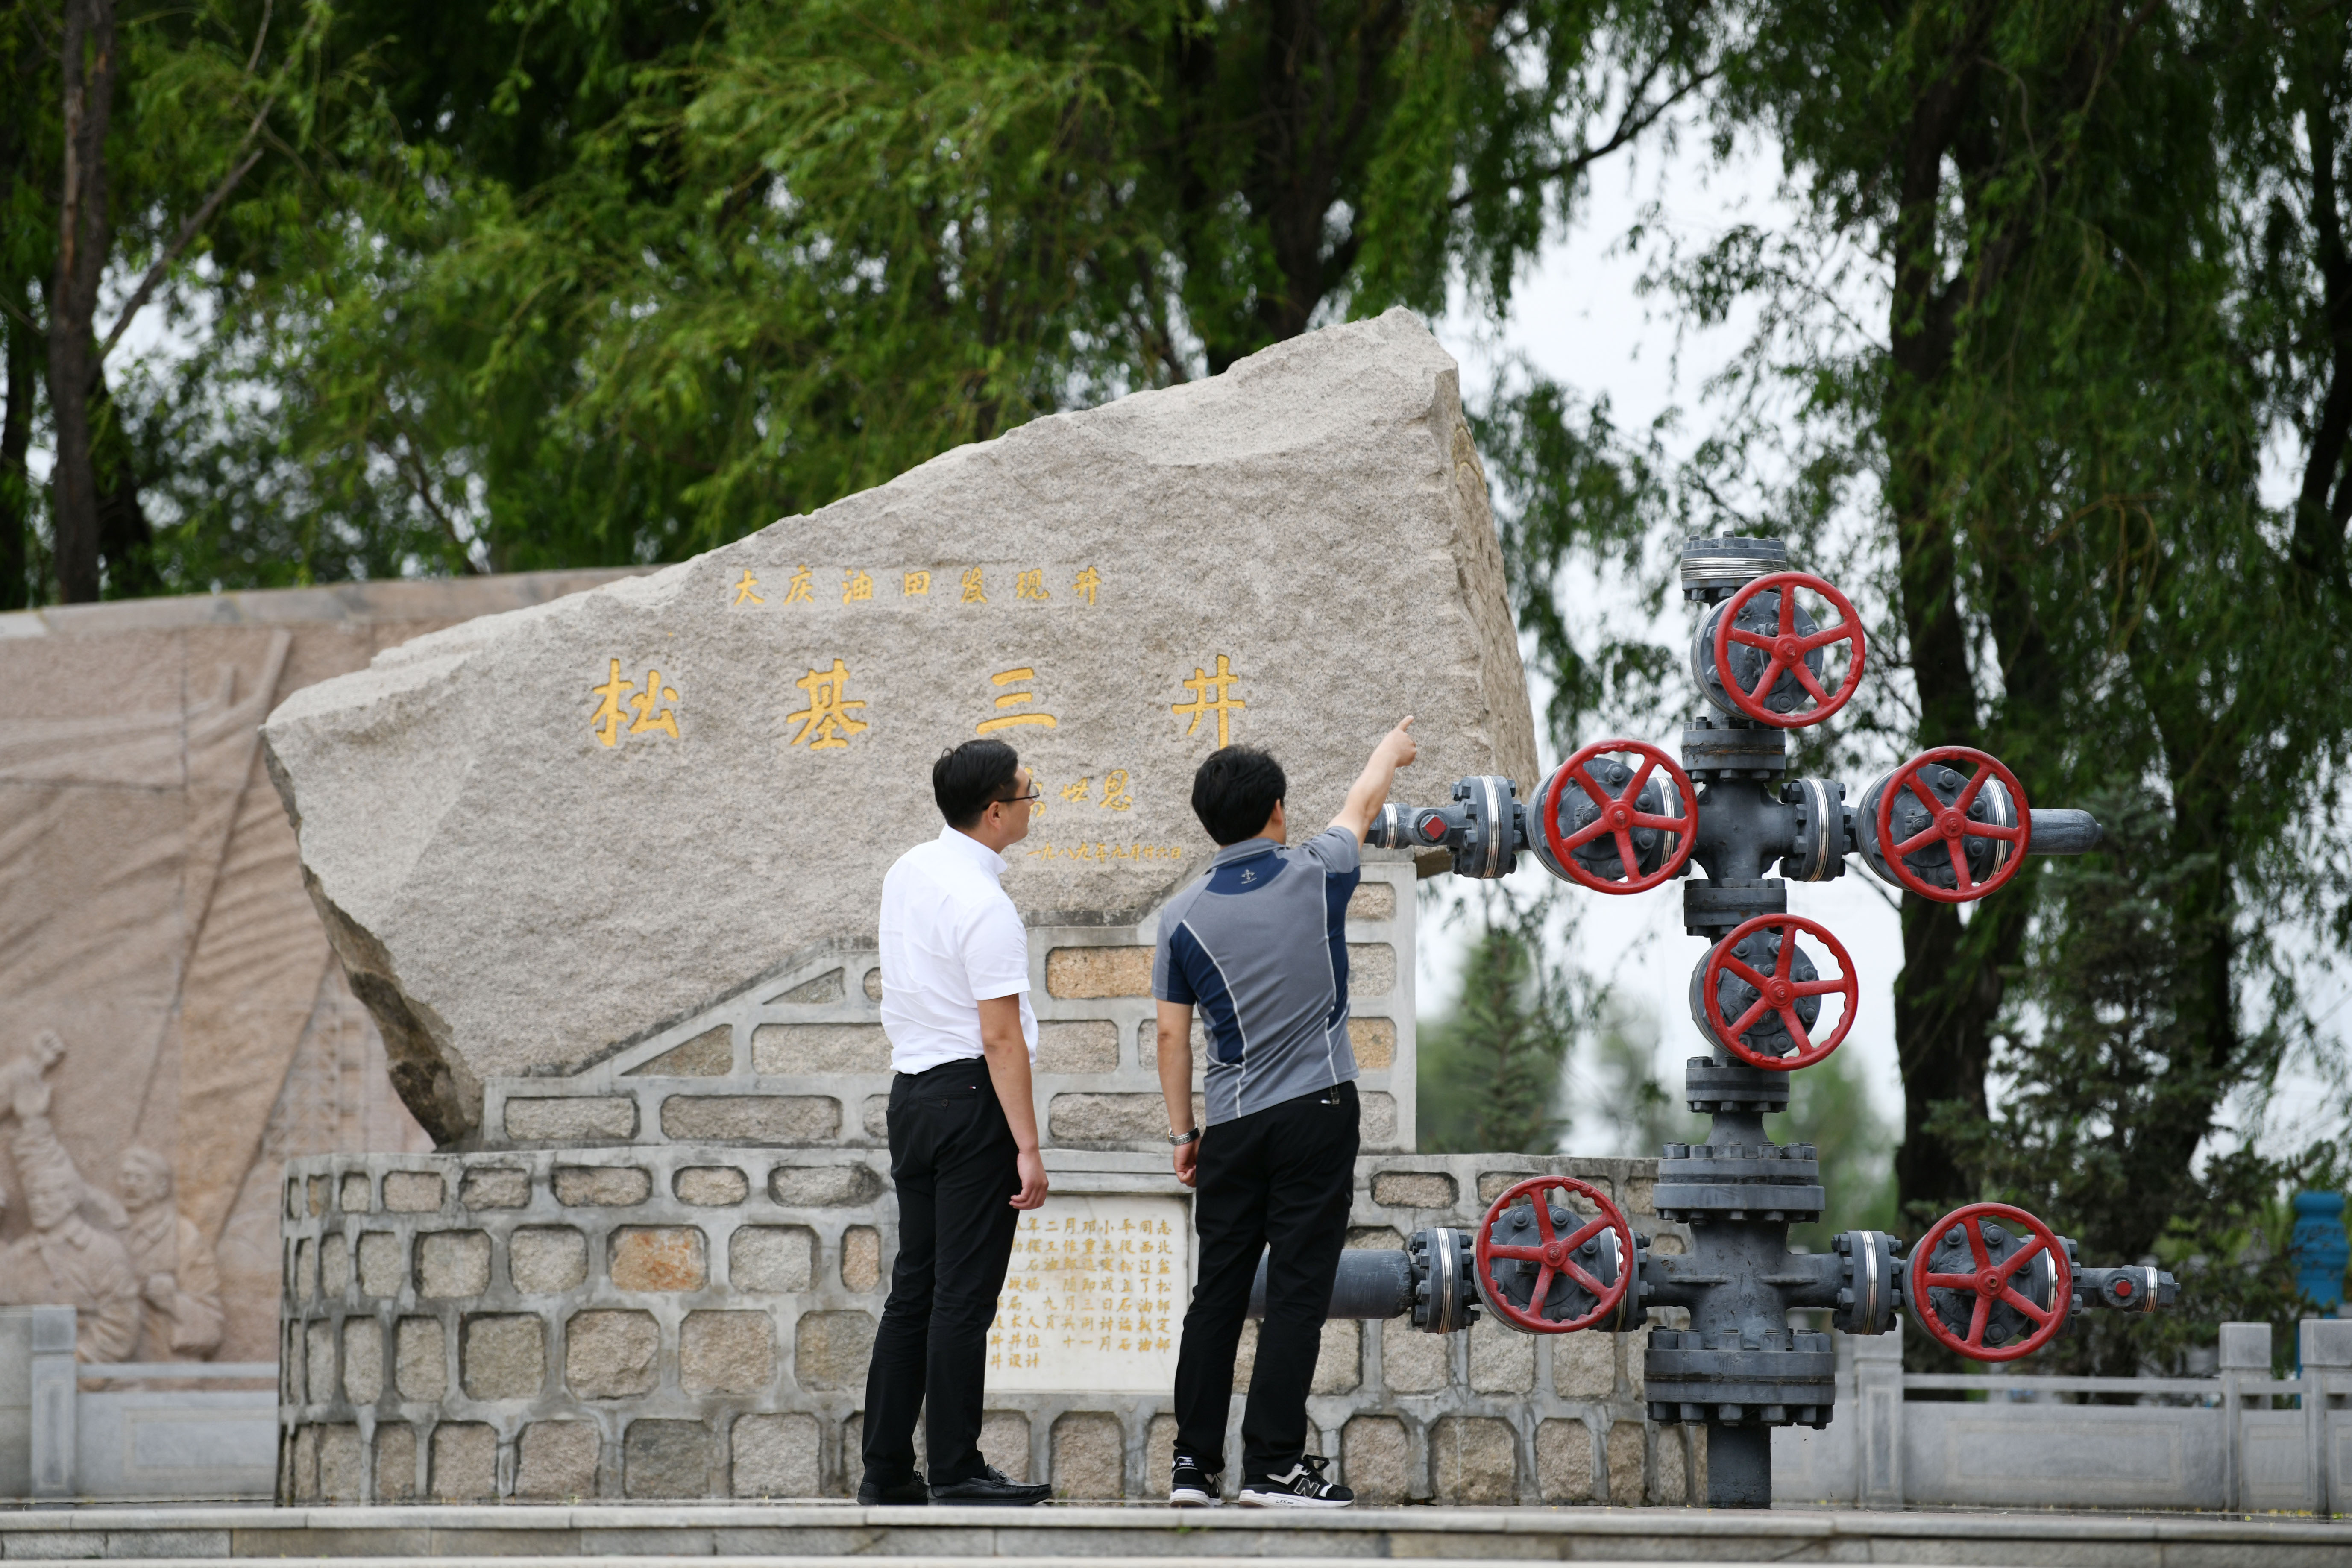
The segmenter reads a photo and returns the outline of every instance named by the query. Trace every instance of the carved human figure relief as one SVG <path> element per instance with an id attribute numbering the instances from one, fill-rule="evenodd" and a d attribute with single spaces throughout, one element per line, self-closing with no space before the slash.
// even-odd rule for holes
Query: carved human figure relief
<path id="1" fill-rule="evenodd" d="M 224 1329 L 219 1271 L 212 1249 L 194 1223 L 177 1211 L 171 1164 L 155 1152 L 136 1145 L 124 1152 L 119 1181 L 120 1194 L 129 1217 L 123 1238 L 142 1300 L 142 1354 L 149 1359 L 206 1359 L 219 1348 Z"/>
<path id="2" fill-rule="evenodd" d="M 128 1361 L 137 1350 L 141 1330 L 142 1295 L 126 1250 L 115 1233 L 90 1223 L 82 1211 L 89 1191 L 73 1161 L 54 1136 L 45 1114 L 37 1114 L 15 1133 L 11 1147 L 34 1230 L 0 1253 L 0 1291 L 10 1304 L 68 1304 L 77 1309 L 77 1350 L 79 1360 L 95 1363 Z"/>
<path id="3" fill-rule="evenodd" d="M 46 1123 L 51 1100 L 51 1089 L 45 1077 L 67 1053 L 62 1038 L 53 1030 L 42 1030 L 36 1037 L 30 1050 L 0 1068 L 0 1120 L 13 1115 L 21 1126 L 28 1127 L 37 1121 Z"/>

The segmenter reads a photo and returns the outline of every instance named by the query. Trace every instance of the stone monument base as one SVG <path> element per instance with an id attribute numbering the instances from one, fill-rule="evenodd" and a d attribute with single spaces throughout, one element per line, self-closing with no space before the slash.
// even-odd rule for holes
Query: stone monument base
<path id="1" fill-rule="evenodd" d="M 886 1153 L 876 1150 L 663 1144 L 613 1148 L 315 1157 L 292 1163 L 288 1180 L 278 1500 L 301 1503 L 842 1497 L 855 1489 L 866 1367 L 898 1239 Z M 1705 1492 L 1685 1429 L 1645 1423 L 1638 1335 L 1527 1336 L 1488 1321 L 1452 1337 L 1420 1333 L 1402 1320 L 1328 1324 L 1308 1406 L 1317 1445 L 1373 1501 L 1678 1503 Z M 1159 1154 L 1048 1150 L 1053 1198 L 1024 1226 L 992 1339 L 984 1450 L 1008 1475 L 1047 1479 L 1067 1499 L 1142 1499 L 1163 1495 L 1173 1431 L 1169 1392 L 1190 1276 L 1191 1199 Z M 1679 1249 L 1687 1234 L 1654 1216 L 1653 1161 L 1373 1153 L 1360 1159 L 1349 1246 L 1394 1248 L 1428 1226 L 1472 1226 L 1504 1187 L 1537 1173 L 1574 1174 L 1609 1193 L 1661 1247 Z"/>

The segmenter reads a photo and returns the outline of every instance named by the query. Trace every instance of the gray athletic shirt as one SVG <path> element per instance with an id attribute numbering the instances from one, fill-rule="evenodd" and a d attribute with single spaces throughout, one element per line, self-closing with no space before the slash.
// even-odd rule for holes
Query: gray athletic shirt
<path id="1" fill-rule="evenodd" d="M 1161 914 L 1151 984 L 1156 999 L 1198 1007 L 1209 1045 L 1205 1079 L 1206 1122 L 1212 1126 L 1359 1077 L 1348 1038 L 1348 957 L 1344 929 L 1346 908 L 1360 877 L 1358 840 L 1353 833 L 1335 826 L 1297 848 L 1254 837 L 1219 850 L 1204 877 L 1181 890 Z"/>

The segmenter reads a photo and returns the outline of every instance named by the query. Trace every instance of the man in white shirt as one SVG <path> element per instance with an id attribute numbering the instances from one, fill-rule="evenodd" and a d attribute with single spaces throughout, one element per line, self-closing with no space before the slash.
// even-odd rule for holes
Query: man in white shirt
<path id="1" fill-rule="evenodd" d="M 899 1244 L 890 1289 L 872 1353 L 864 1414 L 861 1503 L 1033 1504 L 1051 1489 L 1011 1482 L 980 1457 L 987 1334 L 1009 1262 L 1019 1212 L 1041 1206 L 1047 1192 L 1031 1080 L 1038 1029 L 1031 1003 L 1026 928 L 1000 883 L 1006 847 L 1026 837 L 1035 791 L 1012 746 L 985 738 L 965 742 L 934 764 L 934 795 L 947 825 L 937 838 L 906 852 L 885 877 L 879 922 L 883 1026 L 893 1047 L 887 1132 L 899 1212 Z M 926 1415 L 929 1482 L 916 1471 L 912 1433 L 919 1407 Z"/>

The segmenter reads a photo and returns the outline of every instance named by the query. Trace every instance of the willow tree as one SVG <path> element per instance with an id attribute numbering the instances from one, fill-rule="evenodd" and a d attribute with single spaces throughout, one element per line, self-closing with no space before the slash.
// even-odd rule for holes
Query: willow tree
<path id="1" fill-rule="evenodd" d="M 1853 714 L 1840 763 L 1958 742 L 2001 756 L 2037 801 L 2096 803 L 2118 829 L 2109 852 L 2075 868 L 2037 863 L 2010 891 L 1967 910 L 1906 896 L 1895 1023 L 1907 1104 L 1895 1175 L 1915 1216 L 1994 1192 L 2025 1200 L 2101 1251 L 2139 1257 L 2164 1246 L 2176 1223 L 2258 1204 L 2280 1166 L 2228 1158 L 2305 1028 L 2290 962 L 2266 933 L 2285 922 L 2340 942 L 2344 909 L 2330 882 L 2345 845 L 2330 816 L 2352 715 L 2342 556 L 2352 375 L 2339 195 L 2347 165 L 2346 5 L 2151 7 L 2109 0 L 1948 0 L 1902 6 L 1839 0 L 1788 10 L 1730 60 L 1708 107 L 1722 144 L 1759 132 L 1781 151 L 1793 225 L 1737 229 L 1666 261 L 1660 276 L 1687 321 L 1717 321 L 1745 304 L 1761 325 L 1726 382 L 1725 418 L 1672 484 L 1643 472 L 1603 421 L 1538 395 L 1501 410 L 1491 428 L 1505 476 L 1530 503 L 1516 523 L 1523 595 L 1578 648 L 1549 573 L 1570 552 L 1609 551 L 1663 586 L 1662 518 L 1698 531 L 1780 532 L 1891 616 L 1874 627 L 1876 706 Z M 1571 702 L 1622 701 L 1669 687 L 1664 652 L 1634 643 L 1557 662 Z M 2296 501 L 2264 503 L 2264 450 L 2294 452 Z"/>
<path id="2" fill-rule="evenodd" d="M 210 299 L 217 322 L 154 416 L 172 437 L 158 486 L 180 522 L 164 536 L 165 567 L 178 584 L 672 559 L 879 481 L 940 451 L 1049 412 L 1210 373 L 1310 325 L 1402 301 L 1435 313 L 1460 279 L 1499 312 L 1519 263 L 1571 212 L 1587 169 L 1637 139 L 1709 81 L 1720 57 L 1720 12 L 1696 0 L 1530 0 L 1481 6 L 1370 0 L 1116 0 L 1101 6 L 812 3 L 434 5 L 352 0 L 333 11 L 327 61 L 373 86 L 313 161 L 308 208 L 231 209 Z"/>

